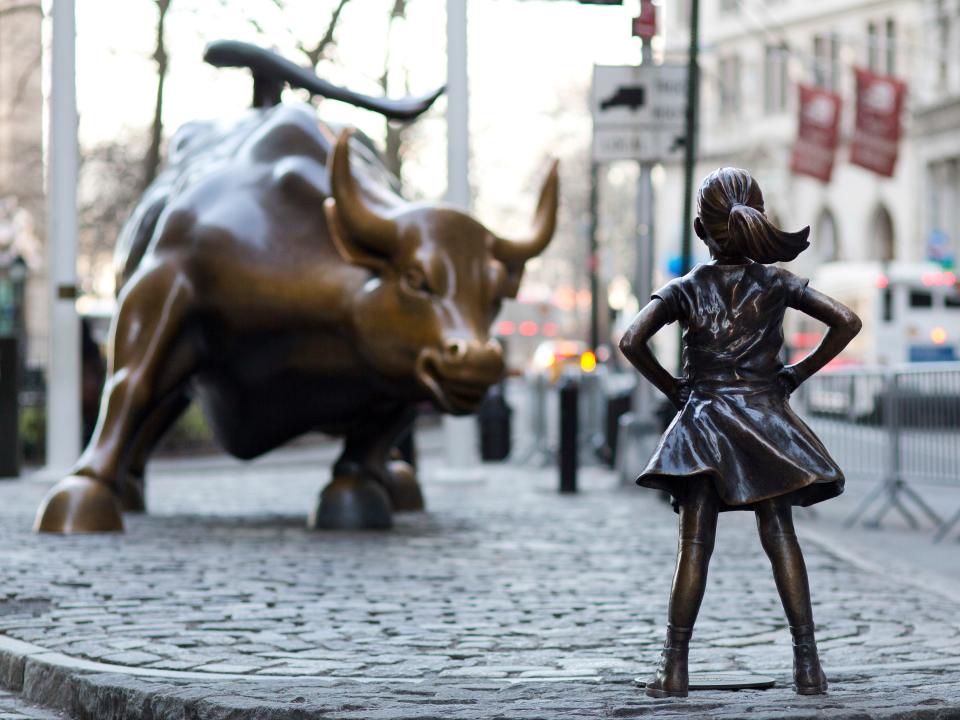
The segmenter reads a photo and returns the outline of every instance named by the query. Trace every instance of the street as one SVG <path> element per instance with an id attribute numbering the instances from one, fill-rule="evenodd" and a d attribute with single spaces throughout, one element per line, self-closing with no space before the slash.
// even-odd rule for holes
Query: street
<path id="1" fill-rule="evenodd" d="M 75 717 L 176 718 L 191 716 L 369 718 L 373 717 L 536 718 L 707 714 L 718 718 L 783 716 L 813 717 L 829 708 L 831 717 L 937 712 L 960 705 L 960 627 L 957 601 L 854 562 L 815 524 L 799 527 L 810 572 L 820 647 L 831 685 L 829 696 L 800 698 L 790 689 L 790 635 L 749 513 L 729 513 L 722 517 L 711 580 L 691 649 L 691 672 L 742 670 L 771 674 L 778 686 L 770 691 L 700 691 L 683 700 L 651 700 L 632 681 L 653 671 L 662 637 L 676 538 L 676 516 L 654 493 L 619 485 L 612 473 L 593 467 L 581 471 L 581 494 L 558 496 L 555 469 L 491 464 L 456 472 L 442 463 L 442 436 L 428 428 L 420 442 L 429 513 L 402 516 L 393 532 L 310 533 L 304 522 L 336 450 L 332 445 L 292 449 L 245 466 L 223 457 L 155 462 L 148 486 L 149 515 L 128 518 L 126 535 L 39 536 L 29 533 L 31 514 L 48 483 L 23 481 L 0 485 L 0 536 L 7 548 L 5 613 L 0 619 L 0 665 L 7 685 L 22 690 L 24 698 L 67 710 Z"/>

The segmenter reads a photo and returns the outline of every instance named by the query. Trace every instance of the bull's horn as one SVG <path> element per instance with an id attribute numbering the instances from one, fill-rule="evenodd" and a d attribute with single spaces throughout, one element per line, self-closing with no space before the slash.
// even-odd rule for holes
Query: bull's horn
<path id="1" fill-rule="evenodd" d="M 336 204 L 338 218 L 351 239 L 365 247 L 388 256 L 392 255 L 397 243 L 398 230 L 395 222 L 374 212 L 364 201 L 350 167 L 349 145 L 353 130 L 345 129 L 340 134 L 336 143 L 330 173 L 331 192 Z"/>
<path id="2" fill-rule="evenodd" d="M 502 262 L 510 264 L 522 263 L 542 252 L 550 241 L 555 230 L 558 205 L 559 179 L 558 170 L 558 161 L 554 160 L 542 188 L 537 207 L 532 235 L 528 239 L 514 240 L 496 237 L 493 248 L 493 255 Z"/>

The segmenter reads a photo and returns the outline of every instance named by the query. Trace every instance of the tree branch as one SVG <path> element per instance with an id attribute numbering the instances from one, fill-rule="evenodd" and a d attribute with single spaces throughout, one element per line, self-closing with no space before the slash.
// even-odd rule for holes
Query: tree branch
<path id="1" fill-rule="evenodd" d="M 318 43 L 311 48 L 306 47 L 304 43 L 298 43 L 298 49 L 306 55 L 312 68 L 315 69 L 324 56 L 327 49 L 334 41 L 334 35 L 339 18 L 345 6 L 350 0 L 339 0 L 337 7 L 333 11 L 329 24 L 325 33 Z"/>

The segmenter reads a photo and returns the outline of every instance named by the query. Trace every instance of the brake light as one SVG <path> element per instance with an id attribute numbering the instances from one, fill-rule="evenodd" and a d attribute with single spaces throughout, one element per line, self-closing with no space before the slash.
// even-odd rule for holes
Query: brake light
<path id="1" fill-rule="evenodd" d="M 538 330 L 537 322 L 527 320 L 520 323 L 519 328 L 519 335 L 526 337 L 531 337 L 537 334 Z"/>
<path id="2" fill-rule="evenodd" d="M 879 289 L 886 289 L 889 285 L 889 278 L 885 275 L 879 275 L 876 280 L 876 287 Z"/>
<path id="3" fill-rule="evenodd" d="M 923 274 L 921 279 L 924 286 L 930 287 L 933 286 L 954 286 L 957 282 L 956 276 L 953 272 L 947 271 L 942 272 L 928 272 Z"/>

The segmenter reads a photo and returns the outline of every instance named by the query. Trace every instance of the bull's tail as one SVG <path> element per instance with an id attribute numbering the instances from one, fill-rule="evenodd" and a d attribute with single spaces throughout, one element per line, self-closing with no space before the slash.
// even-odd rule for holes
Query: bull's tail
<path id="1" fill-rule="evenodd" d="M 245 67 L 250 69 L 254 78 L 254 106 L 261 107 L 277 104 L 284 84 L 304 89 L 314 95 L 340 101 L 379 113 L 390 119 L 410 122 L 426 111 L 444 91 L 445 86 L 423 97 L 393 99 L 368 96 L 330 83 L 272 51 L 248 43 L 237 41 L 215 41 L 208 45 L 204 54 L 205 61 L 217 67 Z"/>

